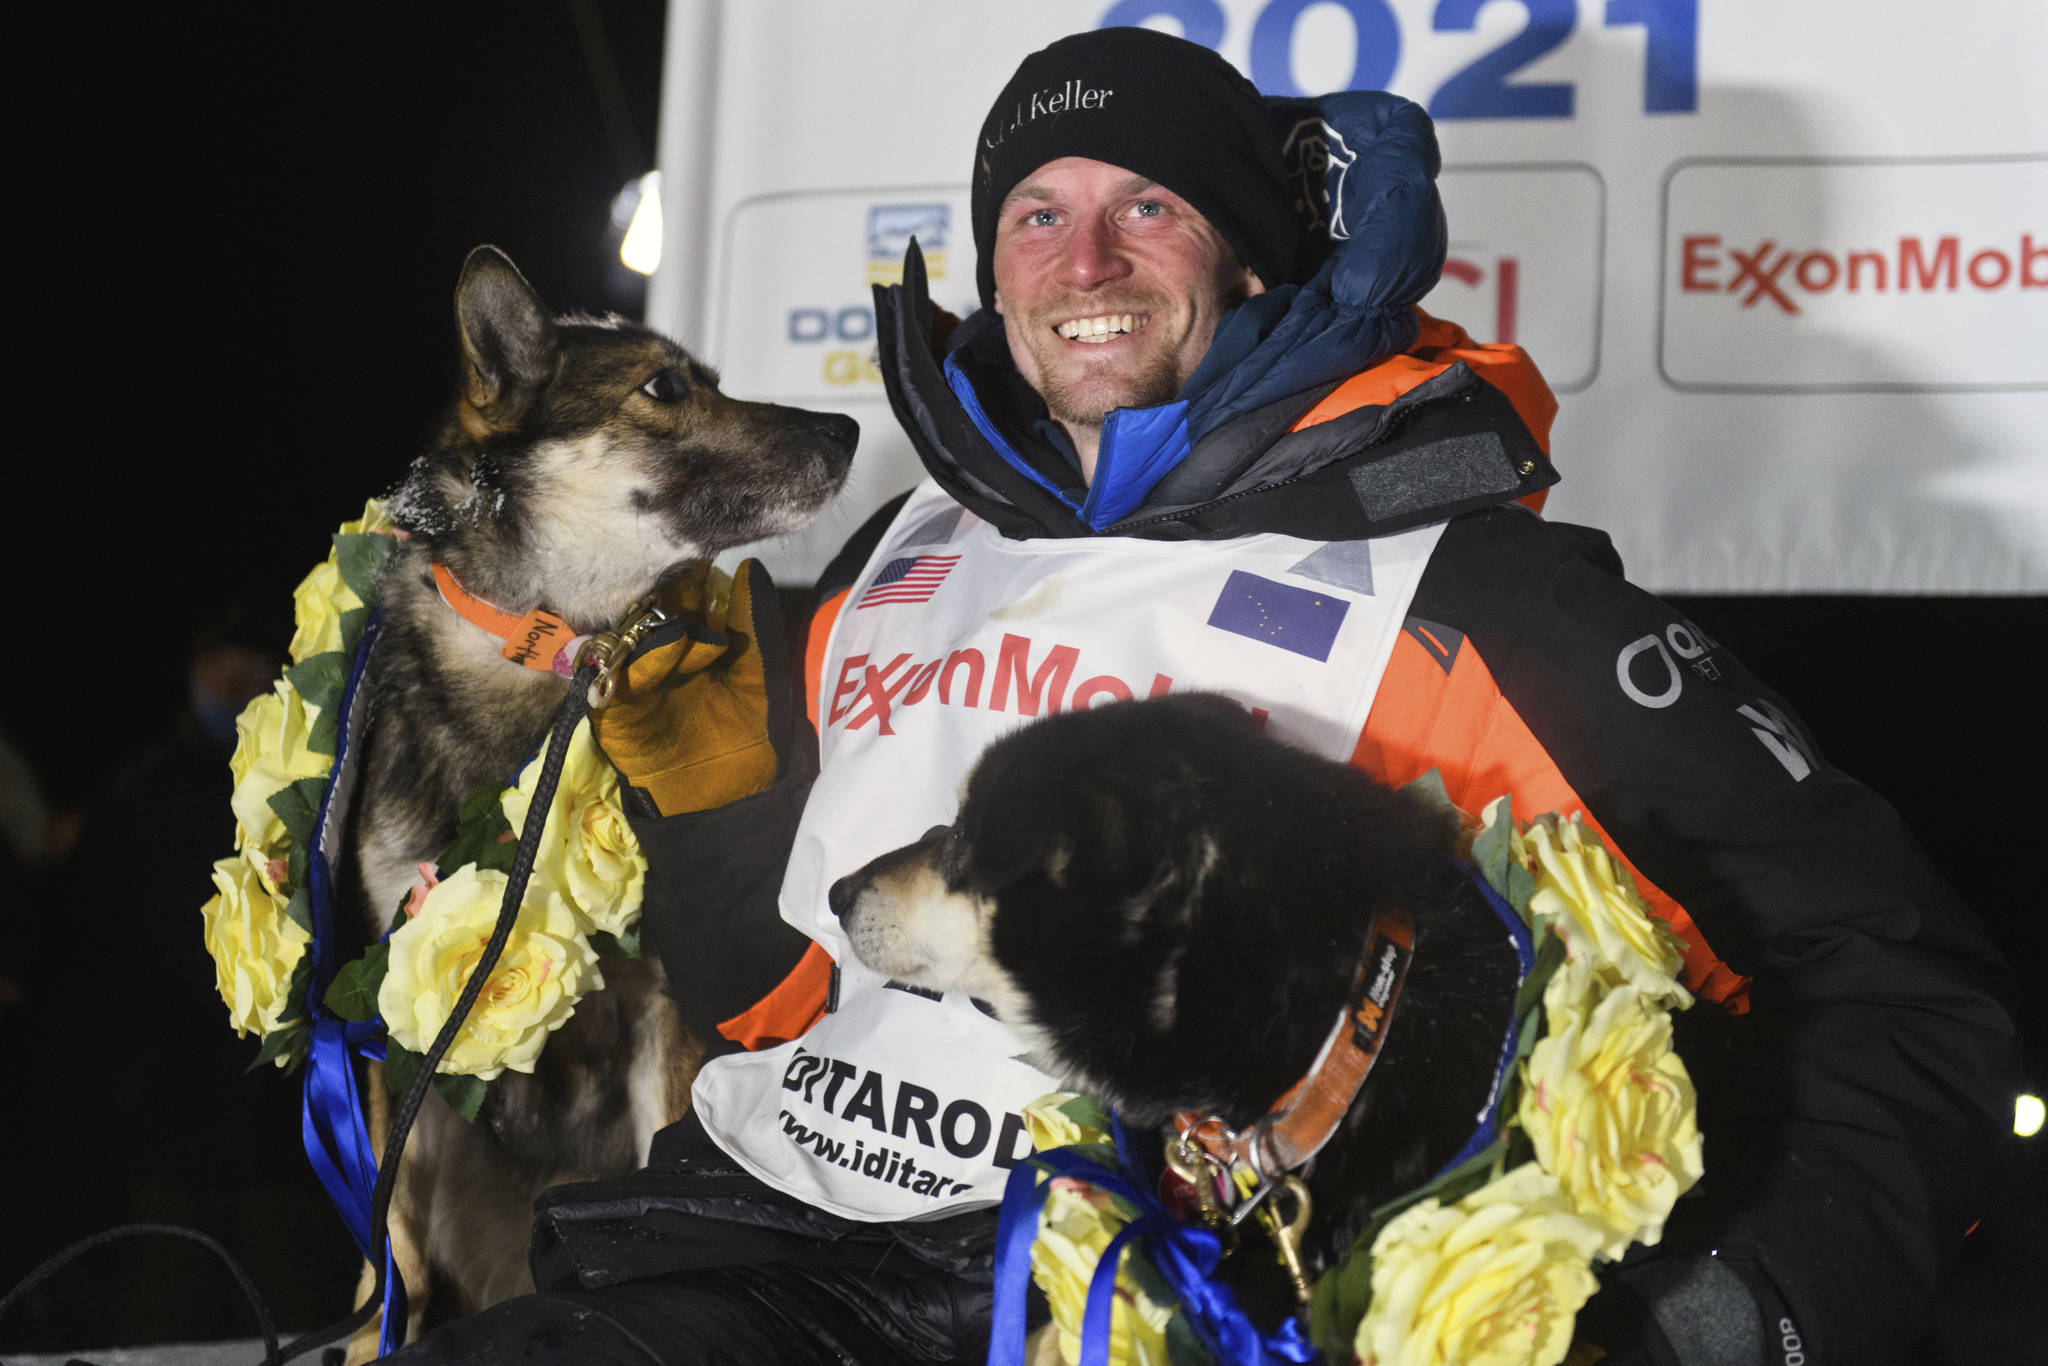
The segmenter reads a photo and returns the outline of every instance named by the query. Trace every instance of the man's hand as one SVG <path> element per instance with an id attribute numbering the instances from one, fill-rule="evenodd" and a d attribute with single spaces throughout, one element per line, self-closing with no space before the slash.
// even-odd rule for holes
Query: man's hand
<path id="1" fill-rule="evenodd" d="M 665 816 L 708 810 L 767 789 L 786 766 L 792 708 L 785 646 L 772 579 L 757 559 L 739 565 L 728 606 L 721 613 L 702 577 L 682 584 L 669 606 L 678 619 L 653 631 L 629 660 L 608 707 L 592 712 L 593 734 L 629 789 L 628 810 L 639 816 Z"/>

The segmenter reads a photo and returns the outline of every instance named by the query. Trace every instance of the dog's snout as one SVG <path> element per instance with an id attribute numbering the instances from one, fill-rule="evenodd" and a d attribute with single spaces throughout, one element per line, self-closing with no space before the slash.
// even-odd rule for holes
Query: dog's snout
<path id="1" fill-rule="evenodd" d="M 830 887 L 827 894 L 828 906 L 835 917 L 843 918 L 856 903 L 861 891 L 870 879 L 866 868 L 838 879 Z"/>
<path id="2" fill-rule="evenodd" d="M 815 432 L 824 440 L 848 452 L 854 450 L 857 444 L 859 433 L 858 423 L 848 415 L 832 413 L 818 413 L 813 415 L 811 424 Z"/>

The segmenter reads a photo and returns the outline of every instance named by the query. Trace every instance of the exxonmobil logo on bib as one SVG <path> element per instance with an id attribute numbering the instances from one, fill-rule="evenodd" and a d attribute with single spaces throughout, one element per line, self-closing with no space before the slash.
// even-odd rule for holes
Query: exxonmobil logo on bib
<path id="1" fill-rule="evenodd" d="M 1678 388 L 1796 391 L 2048 388 L 2048 331 L 2037 324 L 2048 295 L 2048 156 L 1906 160 L 1690 161 L 1676 166 L 1666 181 L 1659 353 L 1663 375 Z"/>

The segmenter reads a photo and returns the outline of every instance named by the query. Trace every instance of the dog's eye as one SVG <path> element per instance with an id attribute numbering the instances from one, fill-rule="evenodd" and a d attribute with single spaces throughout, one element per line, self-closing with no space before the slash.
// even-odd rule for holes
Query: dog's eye
<path id="1" fill-rule="evenodd" d="M 667 404 L 681 401 L 686 395 L 688 386 L 682 376 L 674 370 L 663 370 L 653 376 L 641 386 L 641 392 L 657 402 Z"/>

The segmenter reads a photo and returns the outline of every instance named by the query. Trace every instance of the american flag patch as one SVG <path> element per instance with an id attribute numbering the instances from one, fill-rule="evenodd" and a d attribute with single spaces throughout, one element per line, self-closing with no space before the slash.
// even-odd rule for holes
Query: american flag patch
<path id="1" fill-rule="evenodd" d="M 856 604 L 857 610 L 892 603 L 916 603 L 928 600 L 947 576 L 961 556 L 955 555 L 925 555 L 895 559 L 886 564 Z"/>

